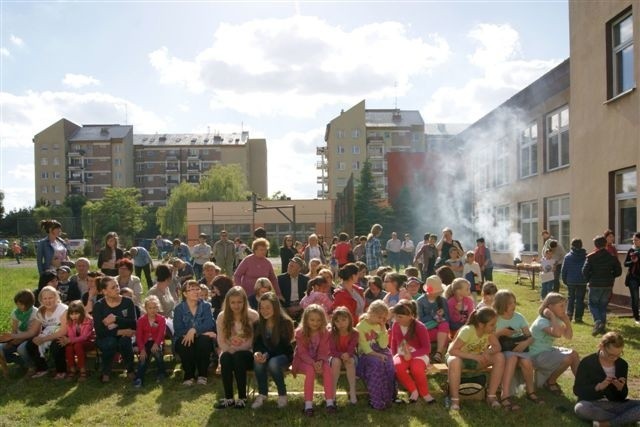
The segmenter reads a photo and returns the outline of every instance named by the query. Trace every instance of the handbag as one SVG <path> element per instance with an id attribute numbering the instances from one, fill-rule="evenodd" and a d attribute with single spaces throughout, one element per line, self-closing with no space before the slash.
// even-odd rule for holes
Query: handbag
<path id="1" fill-rule="evenodd" d="M 519 343 L 529 338 L 525 335 L 521 335 L 516 337 L 502 336 L 498 337 L 501 347 L 502 351 L 512 351 Z M 522 352 L 528 352 L 530 348 L 526 347 Z"/>

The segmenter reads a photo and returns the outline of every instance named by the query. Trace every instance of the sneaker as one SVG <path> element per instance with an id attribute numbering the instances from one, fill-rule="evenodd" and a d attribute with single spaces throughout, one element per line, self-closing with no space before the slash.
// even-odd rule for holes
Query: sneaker
<path id="1" fill-rule="evenodd" d="M 600 328 L 600 322 L 598 321 L 596 321 L 594 325 L 591 333 L 594 337 L 598 335 L 598 332 Z"/>
<path id="2" fill-rule="evenodd" d="M 30 378 L 34 379 L 39 378 L 40 378 L 47 375 L 48 373 L 48 371 L 44 370 L 46 371 L 38 371 L 32 374 Z"/>
<path id="3" fill-rule="evenodd" d="M 207 385 L 207 378 L 201 376 L 197 378 L 197 384 L 200 385 Z"/>
<path id="4" fill-rule="evenodd" d="M 133 387 L 136 388 L 141 388 L 142 386 L 142 380 L 140 378 L 136 378 L 133 382 Z"/>
<path id="5" fill-rule="evenodd" d="M 235 408 L 238 409 L 244 409 L 246 406 L 246 399 L 237 399 L 235 402 Z"/>
<path id="6" fill-rule="evenodd" d="M 277 403 L 277 407 L 280 408 L 285 408 L 288 404 L 288 399 L 286 395 L 282 396 L 278 396 Z"/>
<path id="7" fill-rule="evenodd" d="M 258 395 L 251 406 L 252 409 L 257 409 L 263 406 L 263 405 L 267 398 L 267 396 L 263 395 Z"/>
<path id="8" fill-rule="evenodd" d="M 182 384 L 184 386 L 193 386 L 195 382 L 195 380 L 193 378 L 185 380 Z"/>
<path id="9" fill-rule="evenodd" d="M 214 409 L 223 409 L 230 408 L 235 406 L 235 401 L 232 399 L 222 399 L 214 405 Z"/>

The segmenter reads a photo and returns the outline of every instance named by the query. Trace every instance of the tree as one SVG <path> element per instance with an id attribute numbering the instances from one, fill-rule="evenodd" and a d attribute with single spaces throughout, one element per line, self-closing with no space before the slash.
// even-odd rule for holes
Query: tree
<path id="1" fill-rule="evenodd" d="M 291 200 L 291 198 L 289 197 L 283 192 L 279 190 L 278 190 L 270 196 L 269 200 Z"/>
<path id="2" fill-rule="evenodd" d="M 163 234 L 173 236 L 186 234 L 186 208 L 188 202 L 201 201 L 233 201 L 246 200 L 247 192 L 246 176 L 238 164 L 214 166 L 202 176 L 198 186 L 183 182 L 172 190 L 166 206 L 157 210 L 157 221 Z"/>
<path id="3" fill-rule="evenodd" d="M 393 223 L 391 227 L 400 234 L 406 232 L 413 234 L 416 228 L 415 211 L 416 205 L 408 187 L 404 186 L 396 198 L 392 203 L 393 211 L 395 214 L 393 217 Z"/>
<path id="4" fill-rule="evenodd" d="M 371 171 L 371 166 L 369 162 L 365 161 L 361 170 L 360 181 L 356 187 L 354 208 L 355 228 L 356 235 L 365 235 L 369 232 L 372 225 L 376 223 L 385 223 L 385 220 L 389 213 L 387 209 L 380 206 L 381 197 L 375 187 L 375 183 Z"/>
<path id="5" fill-rule="evenodd" d="M 4 205 L 4 201 L 5 195 L 3 190 L 0 190 L 0 219 L 4 218 L 4 214 L 5 210 Z"/>
<path id="6" fill-rule="evenodd" d="M 82 220 L 84 235 L 90 236 L 95 243 L 110 231 L 114 231 L 118 233 L 123 244 L 127 246 L 133 242 L 133 238 L 144 226 L 143 220 L 146 208 L 140 204 L 141 195 L 139 190 L 135 188 L 107 188 L 101 201 L 87 202 L 82 209 Z"/>
<path id="7" fill-rule="evenodd" d="M 63 203 L 66 206 L 71 210 L 72 216 L 77 217 L 81 217 L 82 208 L 87 202 L 87 197 L 83 195 L 79 194 L 69 194 L 65 199 Z"/>

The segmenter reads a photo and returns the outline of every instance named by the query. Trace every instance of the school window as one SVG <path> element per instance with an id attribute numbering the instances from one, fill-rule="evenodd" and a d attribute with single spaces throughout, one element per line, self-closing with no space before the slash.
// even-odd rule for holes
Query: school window
<path id="1" fill-rule="evenodd" d="M 538 252 L 538 206 L 537 201 L 520 202 L 519 209 L 520 232 L 525 252 Z"/>
<path id="2" fill-rule="evenodd" d="M 122 148 L 120 144 L 114 144 L 114 151 L 115 153 L 119 153 L 121 152 L 121 148 Z"/>
<path id="3" fill-rule="evenodd" d="M 519 178 L 523 179 L 537 174 L 537 124 L 534 122 L 525 129 L 520 135 L 519 148 Z"/>
<path id="4" fill-rule="evenodd" d="M 569 112 L 568 105 L 546 116 L 546 159 L 547 171 L 551 171 L 569 165 Z"/>
<path id="5" fill-rule="evenodd" d="M 122 174 L 121 172 L 117 172 L 116 175 L 116 180 L 118 181 L 122 180 Z"/>
<path id="6" fill-rule="evenodd" d="M 60 187 L 56 185 L 54 185 L 53 184 L 52 189 L 54 193 L 59 193 L 60 191 Z"/>
<path id="7" fill-rule="evenodd" d="M 53 172 L 53 178 L 56 179 L 60 179 L 61 175 L 60 172 Z"/>
<path id="8" fill-rule="evenodd" d="M 478 154 L 476 161 L 476 169 L 478 172 L 478 178 L 475 183 L 478 191 L 481 191 L 489 189 L 492 186 L 490 156 L 487 151 L 483 151 Z"/>
<path id="9" fill-rule="evenodd" d="M 144 177 L 140 176 L 139 175 L 136 179 L 137 183 L 139 184 L 143 184 L 144 182 Z"/>
<path id="10" fill-rule="evenodd" d="M 508 204 L 503 206 L 497 206 L 495 209 L 495 218 L 497 234 L 496 236 L 495 249 L 498 251 L 505 251 L 509 250 L 509 239 L 510 221 L 509 212 L 510 210 Z"/>
<path id="11" fill-rule="evenodd" d="M 59 144 L 55 143 L 53 145 L 53 150 L 59 150 Z"/>
<path id="12" fill-rule="evenodd" d="M 551 235 L 556 237 L 565 249 L 570 247 L 570 200 L 569 196 L 560 196 L 558 197 L 549 198 L 546 200 L 547 218 L 547 228 Z"/>
<path id="13" fill-rule="evenodd" d="M 41 151 L 46 151 L 48 150 L 48 146 L 46 145 L 42 145 L 41 147 Z"/>
<path id="14" fill-rule="evenodd" d="M 615 196 L 615 235 L 618 243 L 622 249 L 631 248 L 633 234 L 637 231 L 637 170 L 634 168 L 615 172 L 614 180 Z"/>
<path id="15" fill-rule="evenodd" d="M 342 188 L 346 186 L 346 178 L 337 178 L 336 181 L 336 186 Z"/>
<path id="16" fill-rule="evenodd" d="M 360 146 L 356 145 L 353 145 L 352 148 L 352 154 L 356 154 L 356 155 L 360 154 Z"/>
<path id="17" fill-rule="evenodd" d="M 343 154 L 345 153 L 345 149 L 344 146 L 340 145 L 339 144 L 336 148 L 337 154 Z"/>
<path id="18" fill-rule="evenodd" d="M 630 90 L 635 87 L 634 68 L 633 20 L 632 12 L 630 8 L 610 22 L 607 26 L 607 50 L 608 92 L 609 99 Z"/>

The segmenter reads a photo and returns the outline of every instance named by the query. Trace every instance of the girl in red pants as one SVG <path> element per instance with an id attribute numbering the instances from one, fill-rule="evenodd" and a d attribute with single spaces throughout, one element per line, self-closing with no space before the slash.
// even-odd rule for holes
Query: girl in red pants
<path id="1" fill-rule="evenodd" d="M 61 338 L 62 342 L 66 343 L 65 350 L 68 376 L 73 377 L 76 372 L 76 357 L 77 359 L 77 369 L 79 372 L 79 380 L 83 381 L 87 378 L 86 365 L 85 367 L 86 352 L 94 348 L 95 338 L 95 332 L 93 326 L 93 319 L 85 313 L 84 306 L 81 301 L 77 300 L 70 303 L 67 312 L 67 332 L 66 336 Z"/>
<path id="2" fill-rule="evenodd" d="M 414 404 L 420 397 L 427 403 L 432 403 L 436 400 L 430 395 L 426 375 L 426 369 L 429 363 L 429 356 L 431 349 L 428 329 L 420 322 L 416 320 L 417 306 L 414 300 L 401 299 L 398 304 L 391 308 L 391 312 L 395 315 L 395 321 L 391 329 L 390 345 L 397 379 L 410 395 L 409 402 Z"/>

